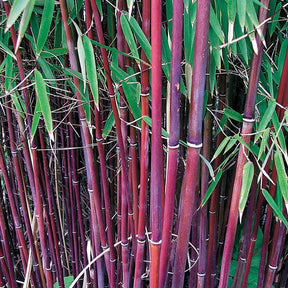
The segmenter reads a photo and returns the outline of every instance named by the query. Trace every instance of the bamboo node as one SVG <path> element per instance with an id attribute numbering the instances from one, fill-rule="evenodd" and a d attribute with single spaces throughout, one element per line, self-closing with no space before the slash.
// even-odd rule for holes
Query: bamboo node
<path id="1" fill-rule="evenodd" d="M 100 142 L 104 140 L 103 139 L 102 137 L 100 138 L 96 138 L 96 142 Z"/>
<path id="2" fill-rule="evenodd" d="M 134 216 L 134 212 L 130 213 L 128 213 L 128 216 Z"/>
<path id="3" fill-rule="evenodd" d="M 21 245 L 19 245 L 18 248 L 21 249 L 24 247 Z"/>
<path id="4" fill-rule="evenodd" d="M 5 258 L 6 257 L 2 256 L 0 258 L 1 260 Z"/>
<path id="5" fill-rule="evenodd" d="M 17 155 L 18 153 L 18 151 L 16 150 L 14 150 L 12 151 L 11 152 L 12 155 Z"/>
<path id="6" fill-rule="evenodd" d="M 178 149 L 180 145 L 179 146 L 179 142 L 178 144 L 173 146 L 171 145 L 172 146 L 168 145 L 168 149 Z"/>
<path id="7" fill-rule="evenodd" d="M 72 181 L 73 184 L 78 184 L 79 183 L 78 179 L 77 181 L 73 180 Z"/>
<path id="8" fill-rule="evenodd" d="M 14 227 L 17 229 L 21 229 L 22 225 L 20 224 Z"/>
<path id="9" fill-rule="evenodd" d="M 205 277 L 206 273 L 197 273 L 198 277 Z"/>
<path id="10" fill-rule="evenodd" d="M 272 270 L 277 270 L 278 266 L 273 266 L 269 264 L 268 267 Z"/>
<path id="11" fill-rule="evenodd" d="M 125 106 L 119 106 L 120 109 L 126 109 L 127 107 L 127 105 L 123 105 Z"/>
<path id="12" fill-rule="evenodd" d="M 110 259 L 111 264 L 112 263 L 116 262 L 116 259 Z"/>
<path id="13" fill-rule="evenodd" d="M 146 240 L 146 239 L 143 240 L 137 239 L 137 242 L 140 244 L 145 244 Z"/>
<path id="14" fill-rule="evenodd" d="M 132 147 L 136 147 L 137 145 L 137 143 L 133 142 L 135 143 L 130 143 L 131 148 Z"/>
<path id="15" fill-rule="evenodd" d="M 116 96 L 115 92 L 114 94 L 109 94 L 110 99 L 111 98 L 114 98 Z"/>
<path id="16" fill-rule="evenodd" d="M 105 250 L 109 247 L 108 246 L 106 243 L 105 245 L 101 245 L 101 247 L 104 251 Z"/>
<path id="17" fill-rule="evenodd" d="M 162 239 L 158 241 L 156 241 L 150 240 L 151 245 L 156 245 L 154 246 L 161 245 L 162 241 Z"/>
<path id="18" fill-rule="evenodd" d="M 82 121 L 86 121 L 86 120 L 85 116 L 84 118 L 81 118 L 78 120 Z"/>
<path id="19" fill-rule="evenodd" d="M 255 122 L 255 118 L 250 119 L 248 118 L 243 117 L 243 121 L 246 122 L 251 123 Z"/>
<path id="20" fill-rule="evenodd" d="M 88 189 L 89 194 L 90 193 L 93 193 L 93 189 Z"/>
<path id="21" fill-rule="evenodd" d="M 203 143 L 198 144 L 187 142 L 187 146 L 191 148 L 199 149 L 200 148 L 203 146 Z"/>
<path id="22" fill-rule="evenodd" d="M 127 247 L 128 246 L 128 242 L 125 243 L 121 241 L 121 246 L 123 247 Z"/>
<path id="23" fill-rule="evenodd" d="M 217 211 L 213 211 L 209 210 L 209 214 L 215 214 L 216 212 Z"/>
<path id="24" fill-rule="evenodd" d="M 240 257 L 240 260 L 245 263 L 247 263 L 247 259 L 242 257 Z"/>
<path id="25" fill-rule="evenodd" d="M 38 267 L 39 265 L 39 263 L 35 263 L 37 264 L 33 264 L 33 267 Z"/>
<path id="26" fill-rule="evenodd" d="M 149 96 L 150 95 L 149 91 L 148 93 L 141 93 L 140 96 L 145 97 Z"/>

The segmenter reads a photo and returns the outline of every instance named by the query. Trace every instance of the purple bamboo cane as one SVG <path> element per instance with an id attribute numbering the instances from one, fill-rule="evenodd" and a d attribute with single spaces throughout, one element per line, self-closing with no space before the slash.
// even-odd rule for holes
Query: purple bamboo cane
<path id="1" fill-rule="evenodd" d="M 231 205 L 230 208 L 229 218 L 225 240 L 221 270 L 219 287 L 222 288 L 227 287 L 231 260 L 233 250 L 233 246 L 236 232 L 238 216 L 238 210 L 240 194 L 242 183 L 242 171 L 247 161 L 246 156 L 248 151 L 242 143 L 240 146 L 236 170 L 236 175 L 233 188 Z M 242 138 L 245 143 L 249 145 L 250 139 L 250 134 L 252 131 L 254 120 L 255 122 L 254 115 L 255 104 L 257 93 L 257 89 L 263 51 L 263 45 L 258 34 L 256 38 L 258 49 L 258 54 L 253 54 L 251 66 L 250 78 L 244 112 L 242 131 Z M 259 9 L 259 23 L 263 22 L 267 17 L 268 9 L 261 7 Z M 263 0 L 262 4 L 267 7 L 269 6 L 269 0 Z M 262 28 L 263 35 L 265 35 L 266 26 L 264 24 Z"/>
<path id="2" fill-rule="evenodd" d="M 182 42 L 183 14 L 183 1 L 175 1 L 173 4 L 173 23 L 172 46 L 171 76 L 170 93 L 171 100 L 170 109 L 169 141 L 168 150 L 167 170 L 165 203 L 164 210 L 162 234 L 162 241 L 160 257 L 159 280 L 159 287 L 163 287 L 168 273 L 169 253 L 171 245 L 171 238 L 173 222 L 174 202 L 176 188 L 176 184 L 178 160 L 178 155 L 180 131 L 180 96 L 181 94 L 180 89 Z"/>
<path id="3" fill-rule="evenodd" d="M 208 38 L 209 24 L 210 2 L 209 0 L 198 0 L 197 5 L 196 27 L 194 61 L 191 96 L 191 100 L 189 117 L 188 136 L 187 141 L 188 147 L 186 167 L 183 180 L 181 192 L 181 206 L 179 210 L 179 214 L 180 218 L 174 266 L 173 270 L 172 287 L 174 288 L 183 286 L 186 260 L 186 256 L 189 238 L 192 218 L 194 212 L 191 208 L 196 200 L 198 191 L 196 191 L 198 182 L 196 170 L 198 170 L 200 149 L 202 146 L 202 119 L 203 103 L 205 87 L 205 78 L 208 54 Z"/>

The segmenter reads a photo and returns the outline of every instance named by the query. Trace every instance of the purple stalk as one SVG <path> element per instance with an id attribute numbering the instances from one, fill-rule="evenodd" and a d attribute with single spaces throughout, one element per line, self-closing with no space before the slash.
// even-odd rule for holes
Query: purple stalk
<path id="1" fill-rule="evenodd" d="M 220 277 L 220 282 L 219 287 L 222 288 L 227 287 L 230 267 L 233 248 L 237 225 L 239 200 L 242 183 L 242 177 L 240 176 L 247 161 L 246 156 L 249 153 L 242 143 L 240 146 L 236 169 L 236 175 L 233 188 L 231 205 L 230 208 L 229 218 L 225 240 L 225 244 L 223 254 Z M 258 56 L 254 52 L 252 59 L 250 77 L 244 112 L 242 131 L 242 138 L 248 146 L 249 144 L 254 121 L 254 115 L 255 103 L 257 94 L 258 80 L 261 66 L 263 50 L 263 45 L 258 34 L 256 38 L 258 49 Z M 267 17 L 268 10 L 261 7 L 259 9 L 259 23 L 263 22 Z M 269 0 L 262 0 L 262 4 L 267 7 L 269 6 Z M 263 24 L 262 29 L 263 35 L 265 35 L 266 26 Z"/>
<path id="2" fill-rule="evenodd" d="M 170 93 L 171 100 L 170 109 L 170 115 L 168 155 L 167 170 L 165 203 L 164 210 L 162 234 L 162 241 L 160 257 L 159 280 L 159 287 L 164 287 L 164 284 L 167 277 L 169 260 L 169 252 L 171 248 L 171 238 L 173 223 L 174 203 L 176 188 L 176 184 L 178 160 L 178 155 L 180 131 L 180 94 L 181 96 L 180 88 L 181 68 L 182 46 L 183 13 L 183 1 L 175 1 L 173 4 L 173 23 L 172 46 L 171 78 Z"/>
<path id="3" fill-rule="evenodd" d="M 159 263 L 161 239 L 161 218 L 162 210 L 161 206 L 162 198 L 162 173 L 163 168 L 162 163 L 163 156 L 161 132 L 162 122 L 161 124 L 162 108 L 162 37 L 162 0 L 153 0 L 151 3 L 151 28 L 151 43 L 152 53 L 151 61 L 152 65 L 151 74 L 151 84 L 152 112 L 151 111 L 152 119 L 151 155 L 151 165 L 150 208 L 151 231 L 152 233 L 150 245 L 151 249 L 150 280 L 150 288 L 156 288 L 159 284 Z"/>
<path id="4" fill-rule="evenodd" d="M 208 55 L 208 38 L 209 24 L 210 2 L 209 0 L 198 0 L 197 5 L 196 27 L 194 59 L 191 98 L 187 144 L 188 143 L 186 169 L 184 175 L 181 192 L 181 206 L 178 214 L 180 218 L 177 243 L 174 266 L 173 270 L 172 287 L 174 288 L 183 286 L 184 280 L 186 257 L 192 219 L 194 212 L 190 207 L 193 207 L 196 200 L 198 191 L 196 190 L 198 182 L 197 175 L 199 164 L 199 157 L 200 149 L 202 146 L 202 119 L 203 103 L 205 87 L 206 70 Z"/>
<path id="5" fill-rule="evenodd" d="M 145 234 L 146 208 L 148 181 L 149 150 L 149 145 L 148 140 L 149 136 L 149 132 L 147 123 L 142 119 L 141 122 L 141 141 L 140 164 L 140 177 L 139 212 L 138 234 L 137 241 L 137 252 L 136 256 L 135 265 L 134 288 L 140 288 L 142 283 L 141 276 L 144 269 L 143 265 L 144 253 L 146 238 Z M 141 110 L 142 116 L 149 116 L 149 71 L 147 66 L 143 62 L 141 65 L 142 74 L 141 81 Z M 150 39 L 150 0 L 143 0 L 142 13 L 142 29 L 147 39 Z M 148 61 L 147 57 L 142 49 L 142 58 L 145 62 L 149 62 Z"/>

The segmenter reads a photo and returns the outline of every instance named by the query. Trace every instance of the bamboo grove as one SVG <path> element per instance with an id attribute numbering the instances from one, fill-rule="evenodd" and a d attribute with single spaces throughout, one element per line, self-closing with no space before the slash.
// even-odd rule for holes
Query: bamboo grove
<path id="1" fill-rule="evenodd" d="M 136 0 L 1 0 L 0 5 L 0 78 L 0 287 L 78 287 L 152 287 L 198 287 L 255 287 L 260 288 L 287 287 L 288 263 L 288 212 L 287 154 L 288 94 L 288 2 L 277 0 Z"/>

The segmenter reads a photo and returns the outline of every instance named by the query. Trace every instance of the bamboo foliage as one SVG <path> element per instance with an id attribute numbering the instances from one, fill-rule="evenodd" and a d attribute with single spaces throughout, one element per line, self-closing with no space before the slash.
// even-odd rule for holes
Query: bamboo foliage
<path id="1" fill-rule="evenodd" d="M 287 169 L 288 165 L 287 146 L 287 82 L 288 68 L 286 3 L 279 0 L 266 0 L 130 1 L 49 0 L 1 1 L 0 42 L 1 103 L 0 118 L 0 287 L 134 287 L 287 287 L 287 256 Z"/>

